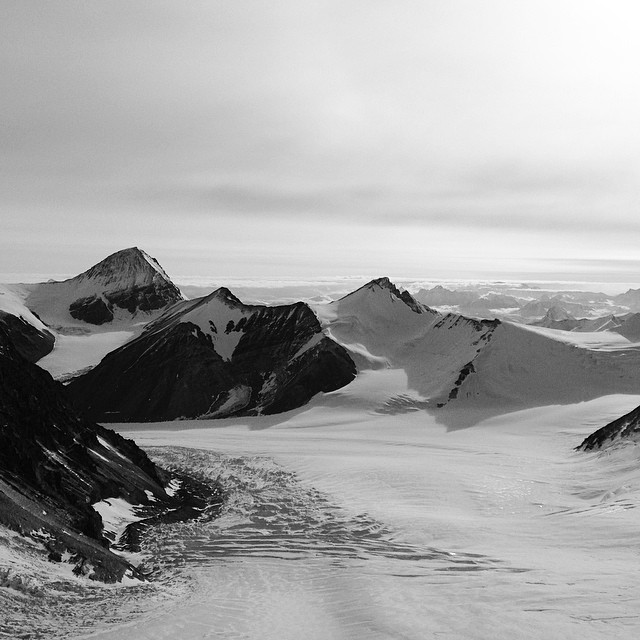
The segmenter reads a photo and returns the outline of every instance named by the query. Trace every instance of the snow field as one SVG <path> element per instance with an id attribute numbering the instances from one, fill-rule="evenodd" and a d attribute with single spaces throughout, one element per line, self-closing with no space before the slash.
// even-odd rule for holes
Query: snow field
<path id="1" fill-rule="evenodd" d="M 482 420 L 470 429 L 449 430 L 431 414 L 415 412 L 386 415 L 358 409 L 343 411 L 331 405 L 329 393 L 326 404 L 283 415 L 276 421 L 266 418 L 181 424 L 178 432 L 169 424 L 121 426 L 123 433 L 147 447 L 177 447 L 203 457 L 207 450 L 221 462 L 226 457 L 243 468 L 244 480 L 230 474 L 225 483 L 238 487 L 229 512 L 187 544 L 193 557 L 187 568 L 195 583 L 191 597 L 175 601 L 165 612 L 130 624 L 127 631 L 141 638 L 449 638 L 633 638 L 640 629 L 637 533 L 640 524 L 638 452 L 634 447 L 611 455 L 581 454 L 572 450 L 588 432 L 639 403 L 640 396 L 610 396 L 579 404 L 530 409 Z M 286 482 L 268 489 L 279 468 Z M 94 636 L 118 639 L 118 628 Z M 300 494 L 299 505 L 289 497 Z M 296 521 L 301 531 L 290 532 Z"/>

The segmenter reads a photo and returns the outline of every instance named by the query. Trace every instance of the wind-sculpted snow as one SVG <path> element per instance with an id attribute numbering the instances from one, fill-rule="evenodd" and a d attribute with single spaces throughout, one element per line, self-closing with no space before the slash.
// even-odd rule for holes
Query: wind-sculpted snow
<path id="1" fill-rule="evenodd" d="M 173 447 L 149 449 L 149 453 L 158 464 L 178 472 L 187 472 L 206 481 L 220 483 L 228 493 L 222 515 L 196 521 L 156 525 L 145 533 L 141 546 L 142 571 L 150 581 L 108 590 L 41 566 L 34 570 L 34 564 L 13 570 L 3 578 L 10 588 L 0 593 L 0 605 L 8 614 L 0 629 L 6 633 L 46 634 L 47 638 L 79 637 L 80 633 L 122 624 L 145 615 L 156 615 L 161 604 L 190 603 L 197 597 L 202 574 L 235 562 L 258 560 L 303 563 L 310 579 L 321 579 L 327 567 L 345 562 L 370 564 L 373 572 L 414 575 L 418 573 L 498 571 L 511 572 L 519 570 L 500 561 L 471 553 L 455 553 L 433 547 L 422 547 L 395 540 L 393 530 L 365 514 L 352 516 L 331 502 L 328 496 L 299 482 L 294 474 L 264 456 L 231 456 L 196 450 Z M 38 608 L 11 607 L 25 590 L 38 597 Z M 6 539 L 20 558 L 30 552 L 19 541 Z M 220 622 L 229 613 L 222 608 L 218 613 Z M 216 629 L 215 620 L 209 626 Z"/>
<path id="2" fill-rule="evenodd" d="M 393 530 L 365 514 L 349 515 L 314 488 L 300 484 L 295 475 L 265 456 L 236 457 L 191 449 L 169 448 L 154 448 L 148 451 L 156 461 L 168 468 L 186 469 L 215 476 L 228 494 L 221 516 L 211 521 L 204 520 L 168 527 L 159 526 L 152 531 L 144 544 L 145 550 L 153 549 L 154 569 L 160 576 L 169 567 L 193 564 L 197 566 L 236 558 L 277 558 L 285 560 L 312 560 L 322 556 L 330 559 L 411 561 L 411 571 L 481 571 L 486 570 L 515 571 L 498 561 L 475 554 L 457 554 L 432 547 L 420 547 L 395 540 Z"/>
<path id="3" fill-rule="evenodd" d="M 229 419 L 223 422 L 123 426 L 164 466 L 184 468 L 221 481 L 229 496 L 220 519 L 164 526 L 153 532 L 143 547 L 155 586 L 168 596 L 160 610 L 152 596 L 138 597 L 139 613 L 95 635 L 101 640 L 148 636 L 185 640 L 208 637 L 254 640 L 340 639 L 349 640 L 444 637 L 493 640 L 497 637 L 532 640 L 543 637 L 581 639 L 636 638 L 640 625 L 637 603 L 640 581 L 635 563 L 639 517 L 640 475 L 637 455 L 627 449 L 602 457 L 573 452 L 576 438 L 639 398 L 616 396 L 584 404 L 528 410 L 488 420 L 471 429 L 448 432 L 425 413 L 379 414 L 320 406 L 295 415 Z"/>

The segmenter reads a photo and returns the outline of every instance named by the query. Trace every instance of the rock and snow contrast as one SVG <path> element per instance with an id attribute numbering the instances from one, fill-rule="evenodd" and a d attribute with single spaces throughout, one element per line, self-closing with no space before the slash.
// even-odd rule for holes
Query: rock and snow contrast
<path id="1" fill-rule="evenodd" d="M 408 393 L 417 400 L 430 400 L 433 406 L 481 406 L 498 410 L 583 401 L 610 393 L 634 393 L 640 389 L 640 349 L 615 333 L 595 337 L 591 334 L 571 335 L 498 320 L 478 320 L 455 314 L 440 314 L 412 299 L 410 304 L 386 278 L 374 281 L 338 301 L 315 308 L 329 335 L 348 349 L 360 371 L 382 368 L 402 371 L 406 377 L 406 387 L 399 392 L 406 398 Z"/>
<path id="2" fill-rule="evenodd" d="M 34 285 L 23 285 L 28 292 L 25 304 L 50 326 L 66 326 L 80 322 L 92 325 L 126 321 L 138 316 L 147 321 L 153 313 L 183 299 L 179 290 L 171 281 L 158 262 L 140 249 L 134 247 L 114 253 L 78 276 L 61 282 L 47 282 Z"/>
<path id="3" fill-rule="evenodd" d="M 48 568 L 29 549 L 41 548 L 70 560 L 71 536 L 63 550 L 50 531 L 72 532 L 64 516 L 88 527 L 100 517 L 103 546 L 137 533 L 138 499 L 154 505 L 185 489 L 183 476 L 162 494 L 164 482 L 115 481 L 115 491 L 101 491 L 115 472 L 138 460 L 127 442 L 75 415 L 62 398 L 65 389 L 12 351 L 6 365 L 34 378 L 18 390 L 7 383 L 21 378 L 9 368 L 0 381 L 9 392 L 5 407 L 18 406 L 29 418 L 8 430 L 11 441 L 0 453 L 0 495 L 10 514 L 26 514 L 30 538 L 19 538 L 0 526 L 0 630 L 9 636 L 118 640 L 126 636 L 194 640 L 204 636 L 271 640 L 453 637 L 478 639 L 559 637 L 580 639 L 635 638 L 640 631 L 637 533 L 640 528 L 640 467 L 637 450 L 640 395 L 640 354 L 632 290 L 623 298 L 576 292 L 543 293 L 520 287 L 481 286 L 475 294 L 444 289 L 413 295 L 382 277 L 332 299 L 273 306 L 243 303 L 225 287 L 198 299 L 177 301 L 169 308 L 90 328 L 100 344 L 78 333 L 39 362 L 63 375 L 105 355 L 100 365 L 65 385 L 75 402 L 128 438 L 134 438 L 163 469 L 186 470 L 204 483 L 220 483 L 229 495 L 218 517 L 188 522 L 156 520 L 139 538 L 149 582 L 100 589 L 81 576 L 64 592 L 58 588 L 60 561 Z M 55 500 L 34 481 L 70 495 L 61 515 L 54 510 Z M 65 413 L 72 422 L 70 442 L 59 434 Z M 148 316 L 153 322 L 132 332 L 131 323 Z M 87 497 L 82 480 L 90 470 L 93 489 Z M 44 375 L 51 395 L 37 391 Z M 521 323 L 546 315 L 547 320 L 532 326 Z M 35 566 L 49 581 L 32 579 Z M 460 314 L 461 306 L 478 311 L 476 316 Z"/>
<path id="4" fill-rule="evenodd" d="M 606 332 L 594 339 L 593 332 L 579 335 L 496 320 L 480 320 L 455 314 L 442 314 L 416 301 L 408 292 L 399 290 L 388 278 L 376 279 L 334 302 L 311 305 L 316 316 L 305 303 L 272 307 L 244 304 L 224 287 L 207 296 L 176 304 L 157 320 L 147 325 L 141 335 L 106 356 L 96 368 L 71 380 L 68 387 L 77 405 L 93 419 L 110 422 L 144 421 L 276 413 L 300 407 L 319 392 L 334 391 L 352 382 L 355 372 L 385 370 L 388 381 L 376 396 L 384 411 L 386 405 L 411 407 L 480 406 L 496 411 L 587 400 L 609 393 L 633 393 L 640 386 L 640 350 L 619 334 Z"/>
<path id="5" fill-rule="evenodd" d="M 55 378 L 64 379 L 96 365 L 106 354 L 138 334 L 146 323 L 156 318 L 172 305 L 185 299 L 156 260 L 140 249 L 135 247 L 116 252 L 81 274 L 67 280 L 27 284 L 0 285 L 0 323 L 10 335 L 13 343 L 22 355 L 49 371 Z"/>
<path id="6" fill-rule="evenodd" d="M 276 413 L 296 408 L 306 403 L 315 393 L 332 391 L 350 382 L 355 377 L 355 367 L 345 350 L 321 332 L 320 324 L 309 307 L 302 303 L 277 307 L 253 306 L 245 305 L 226 289 L 222 288 L 203 298 L 187 301 L 173 307 L 156 321 L 146 327 L 141 335 L 105 357 L 97 367 L 70 382 L 67 388 L 77 404 L 93 419 L 112 422 L 162 420 L 184 418 Z"/>
<path id="7" fill-rule="evenodd" d="M 164 486 L 172 477 L 156 467 L 134 442 L 75 414 L 62 386 L 53 380 L 49 374 L 22 357 L 14 347 L 7 333 L 0 329 L 0 524 L 31 537 L 45 541 L 49 558 L 59 561 L 64 557 L 73 562 L 76 572 L 94 579 L 109 582 L 120 581 L 126 573 L 132 575 L 133 570 L 128 561 L 109 550 L 110 544 L 119 541 L 108 534 L 109 505 L 126 505 L 130 517 L 123 524 L 142 519 L 135 516 L 136 508 L 152 506 L 154 511 L 177 509 L 181 504 L 165 492 Z"/>
<path id="8" fill-rule="evenodd" d="M 637 407 L 630 412 L 602 427 L 590 435 L 576 448 L 585 451 L 605 449 L 614 445 L 619 445 L 636 444 L 640 442 L 640 407 Z"/>
<path id="9" fill-rule="evenodd" d="M 51 331 L 24 303 L 22 297 L 9 285 L 0 285 L 0 325 L 8 335 L 18 352 L 25 358 L 31 362 L 36 362 L 53 350 L 55 338 Z"/>

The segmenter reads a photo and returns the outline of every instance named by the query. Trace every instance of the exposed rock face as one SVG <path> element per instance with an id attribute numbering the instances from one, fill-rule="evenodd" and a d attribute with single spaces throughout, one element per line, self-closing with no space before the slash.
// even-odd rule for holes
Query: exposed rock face
<path id="1" fill-rule="evenodd" d="M 163 488 L 164 475 L 132 441 L 126 440 L 112 431 L 91 423 L 74 413 L 62 386 L 53 380 L 49 374 L 20 356 L 4 331 L 0 330 L 0 522 L 26 533 L 42 527 L 56 537 L 61 545 L 88 558 L 95 569 L 95 577 L 108 580 L 119 580 L 128 564 L 107 550 L 108 543 L 102 536 L 102 519 L 91 505 L 106 498 L 122 498 L 131 503 L 148 504 L 150 494 L 159 502 L 172 503 Z"/>
<path id="2" fill-rule="evenodd" d="M 30 362 L 36 362 L 50 352 L 53 348 L 55 340 L 54 335 L 45 329 L 39 329 L 25 320 L 24 318 L 0 310 L 0 325 L 5 331 L 18 353 L 23 357 Z"/>
<path id="3" fill-rule="evenodd" d="M 53 325 L 63 323 L 67 314 L 73 319 L 96 325 L 101 325 L 112 321 L 124 313 L 130 316 L 162 310 L 183 299 L 181 292 L 171 281 L 158 262 L 140 249 L 134 247 L 114 253 L 82 274 L 62 282 L 52 282 L 35 285 L 27 301 L 29 308 L 39 313 L 43 319 Z"/>
<path id="4" fill-rule="evenodd" d="M 82 320 L 90 324 L 99 325 L 112 321 L 114 317 L 112 309 L 102 298 L 94 295 L 89 297 L 81 298 L 71 303 L 69 307 L 69 313 L 75 319 Z"/>
<path id="5" fill-rule="evenodd" d="M 640 406 L 636 409 L 606 425 L 593 433 L 584 440 L 576 449 L 586 451 L 604 448 L 615 443 L 621 443 L 625 441 L 634 442 L 640 441 Z"/>
<path id="6" fill-rule="evenodd" d="M 332 391 L 349 383 L 355 376 L 355 366 L 343 348 L 322 334 L 318 320 L 308 306 L 302 303 L 273 307 L 245 305 L 226 289 L 222 288 L 208 296 L 176 305 L 148 327 L 139 337 L 106 356 L 98 366 L 69 384 L 68 389 L 77 404 L 93 419 L 103 421 L 140 421 L 167 420 L 183 417 L 219 417 L 276 413 L 302 406 L 316 393 Z"/>

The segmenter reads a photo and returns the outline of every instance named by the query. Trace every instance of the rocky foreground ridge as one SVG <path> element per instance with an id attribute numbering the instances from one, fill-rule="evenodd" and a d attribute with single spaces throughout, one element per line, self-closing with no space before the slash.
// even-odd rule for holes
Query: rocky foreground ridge
<path id="1" fill-rule="evenodd" d="M 81 417 L 72 409 L 63 387 L 36 365 L 30 363 L 18 353 L 5 331 L 0 328 L 0 523 L 24 534 L 45 542 L 51 560 L 67 559 L 74 563 L 76 572 L 100 580 L 111 582 L 120 580 L 126 572 L 135 575 L 135 571 L 123 558 L 109 551 L 110 542 L 105 536 L 102 518 L 92 505 L 110 498 L 120 498 L 132 505 L 150 505 L 157 511 L 176 509 L 181 506 L 179 500 L 168 495 L 164 488 L 171 477 L 155 466 L 135 443 Z"/>

